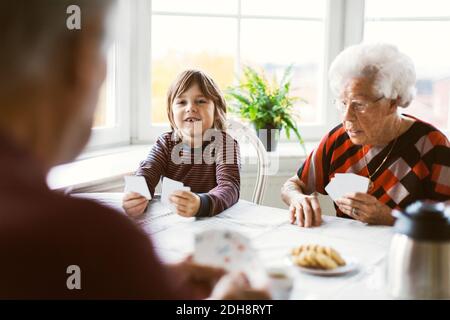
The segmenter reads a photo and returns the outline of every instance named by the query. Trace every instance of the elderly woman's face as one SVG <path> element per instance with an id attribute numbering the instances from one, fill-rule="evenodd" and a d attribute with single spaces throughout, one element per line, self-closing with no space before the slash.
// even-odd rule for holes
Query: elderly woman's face
<path id="1" fill-rule="evenodd" d="M 373 79 L 367 78 L 351 78 L 346 84 L 340 98 L 345 106 L 342 112 L 343 125 L 348 135 L 353 143 L 358 145 L 369 144 L 376 144 L 381 141 L 384 141 L 385 129 L 385 125 L 387 118 L 392 112 L 390 105 L 391 100 L 385 98 L 375 93 L 373 87 Z"/>

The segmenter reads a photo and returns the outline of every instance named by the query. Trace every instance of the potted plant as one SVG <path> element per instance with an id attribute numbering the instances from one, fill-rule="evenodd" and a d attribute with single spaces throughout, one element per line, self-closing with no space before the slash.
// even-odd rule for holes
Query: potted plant
<path id="1" fill-rule="evenodd" d="M 301 144 L 304 150 L 304 143 L 297 126 L 296 121 L 296 115 L 293 109 L 293 105 L 299 98 L 290 96 L 290 91 L 291 83 L 289 77 L 293 66 L 288 67 L 285 71 L 281 81 L 278 83 L 275 77 L 272 84 L 269 83 L 263 73 L 259 73 L 254 69 L 248 66 L 243 69 L 243 76 L 238 85 L 230 88 L 226 91 L 226 97 L 229 103 L 230 111 L 238 114 L 252 123 L 267 151 L 275 151 L 281 129 L 285 129 L 286 135 L 289 140 L 291 130 L 295 133 Z"/>

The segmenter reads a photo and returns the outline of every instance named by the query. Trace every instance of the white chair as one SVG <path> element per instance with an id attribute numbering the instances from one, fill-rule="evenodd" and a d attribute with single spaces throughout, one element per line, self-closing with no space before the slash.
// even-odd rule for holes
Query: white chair
<path id="1" fill-rule="evenodd" d="M 235 120 L 229 119 L 227 122 L 227 133 L 231 136 L 242 145 L 247 142 L 251 144 L 254 148 L 257 154 L 257 172 L 255 185 L 252 197 L 252 202 L 256 204 L 261 205 L 263 201 L 267 185 L 269 163 L 269 159 L 266 151 L 264 146 L 253 130 L 244 124 Z"/>

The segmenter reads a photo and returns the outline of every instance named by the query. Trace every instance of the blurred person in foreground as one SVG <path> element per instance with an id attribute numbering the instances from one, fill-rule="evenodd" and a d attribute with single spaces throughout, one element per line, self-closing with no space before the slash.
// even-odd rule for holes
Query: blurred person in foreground
<path id="1" fill-rule="evenodd" d="M 89 138 L 100 88 L 106 76 L 106 55 L 108 40 L 108 18 L 113 11 L 114 2 L 103 0 L 2 0 L 0 4 L 0 40 L 2 47 L 0 54 L 0 258 L 0 299 L 142 299 L 267 298 L 266 292 L 252 290 L 244 275 L 224 276 L 224 270 L 194 264 L 190 258 L 176 264 L 164 265 L 157 259 L 150 239 L 125 216 L 90 201 L 71 198 L 51 191 L 46 184 L 46 175 L 53 166 L 71 161 L 81 152 Z M 67 8 L 76 4 L 81 10 L 81 30 L 71 30 L 66 26 Z M 67 284 L 72 264 L 81 269 L 81 288 L 70 290 Z M 212 291 L 218 282 L 225 289 Z"/>

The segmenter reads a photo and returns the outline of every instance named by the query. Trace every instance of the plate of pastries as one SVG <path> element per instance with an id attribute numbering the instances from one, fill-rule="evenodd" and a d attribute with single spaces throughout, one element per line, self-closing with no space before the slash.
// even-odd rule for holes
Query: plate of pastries
<path id="1" fill-rule="evenodd" d="M 343 257 L 338 251 L 331 247 L 315 244 L 304 244 L 292 249 L 290 255 L 290 261 L 303 272 L 318 275 L 322 275 L 326 276 L 333 275 L 341 275 L 352 271 L 356 269 L 358 265 L 356 259 L 349 257 Z"/>

